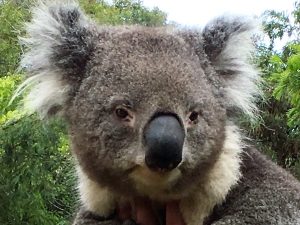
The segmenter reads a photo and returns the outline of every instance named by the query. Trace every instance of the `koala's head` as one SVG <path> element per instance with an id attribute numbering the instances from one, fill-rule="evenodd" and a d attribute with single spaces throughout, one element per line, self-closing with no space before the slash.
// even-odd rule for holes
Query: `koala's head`
<path id="1" fill-rule="evenodd" d="M 230 120 L 231 112 L 236 109 L 252 115 L 255 108 L 253 104 L 254 95 L 257 91 L 255 83 L 257 76 L 255 71 L 248 63 L 251 47 L 250 32 L 253 26 L 242 18 L 220 18 L 207 25 L 203 31 L 183 30 L 172 30 L 165 28 L 148 28 L 136 26 L 122 27 L 99 26 L 90 21 L 81 11 L 76 4 L 40 5 L 33 13 L 33 20 L 27 26 L 28 36 L 24 41 L 29 49 L 22 62 L 30 76 L 24 84 L 32 87 L 28 97 L 32 107 L 44 117 L 56 114 L 61 115 L 68 123 L 72 149 L 81 168 L 89 178 L 103 185 L 107 185 L 116 191 L 134 195 L 149 194 L 146 187 L 156 188 L 163 194 L 177 194 L 193 185 L 189 182 L 192 178 L 200 182 L 218 157 L 224 144 L 226 123 Z"/>

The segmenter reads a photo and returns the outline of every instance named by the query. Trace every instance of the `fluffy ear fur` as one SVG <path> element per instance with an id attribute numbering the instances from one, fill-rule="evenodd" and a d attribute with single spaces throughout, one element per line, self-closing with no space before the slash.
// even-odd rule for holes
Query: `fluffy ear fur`
<path id="1" fill-rule="evenodd" d="M 254 102 L 256 97 L 261 94 L 257 87 L 259 79 L 258 72 L 253 66 L 250 60 L 253 49 L 253 42 L 251 38 L 258 24 L 253 21 L 246 20 L 245 18 L 237 17 L 233 18 L 229 17 L 220 17 L 208 24 L 204 29 L 202 33 L 203 48 L 211 63 L 223 82 L 225 82 L 225 92 L 228 103 L 228 107 L 238 107 L 244 112 L 252 117 L 256 109 Z"/>
<path id="2" fill-rule="evenodd" d="M 81 11 L 76 3 L 72 1 L 49 1 L 39 4 L 33 11 L 33 17 L 31 22 L 27 24 L 26 28 L 28 35 L 26 38 L 22 38 L 21 40 L 27 48 L 27 52 L 22 60 L 21 65 L 27 72 L 30 76 L 20 88 L 21 91 L 29 86 L 31 89 L 27 99 L 31 109 L 38 112 L 43 117 L 49 114 L 53 114 L 60 110 L 66 101 L 70 90 L 74 88 L 82 78 L 86 64 L 90 57 L 93 49 L 93 34 L 95 30 L 92 25 Z"/>

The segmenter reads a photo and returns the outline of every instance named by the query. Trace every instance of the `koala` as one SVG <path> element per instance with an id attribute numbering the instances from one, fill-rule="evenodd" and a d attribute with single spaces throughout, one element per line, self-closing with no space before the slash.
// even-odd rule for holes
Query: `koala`
<path id="1" fill-rule="evenodd" d="M 259 94 L 259 74 L 250 59 L 253 48 L 251 36 L 257 25 L 250 20 L 242 17 L 223 16 L 211 21 L 203 30 L 162 27 L 122 26 L 110 26 L 98 25 L 86 16 L 75 1 L 42 3 L 33 9 L 33 17 L 26 27 L 28 35 L 22 39 L 27 48 L 21 63 L 28 76 L 20 89 L 30 88 L 26 101 L 32 109 L 42 117 L 59 116 L 66 120 L 72 150 L 76 163 L 80 201 L 80 208 L 72 225 L 112 225 L 131 224 L 154 225 L 160 224 L 175 225 L 255 225 L 259 224 L 278 225 L 300 225 L 300 184 L 294 177 L 270 161 L 258 151 L 245 143 L 242 133 L 234 122 L 240 112 L 254 118 L 257 112 L 255 100 Z"/>

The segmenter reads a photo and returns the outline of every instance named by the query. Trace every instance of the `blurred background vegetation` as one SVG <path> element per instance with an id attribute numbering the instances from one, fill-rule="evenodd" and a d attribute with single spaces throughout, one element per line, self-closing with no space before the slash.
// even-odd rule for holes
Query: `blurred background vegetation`
<path id="1" fill-rule="evenodd" d="M 25 0 L 0 0 L 0 194 L 0 225 L 60 225 L 69 224 L 76 207 L 76 179 L 73 173 L 74 169 L 63 121 L 53 120 L 42 123 L 36 115 L 25 115 L 21 108 L 19 107 L 22 97 L 17 98 L 13 103 L 9 104 L 11 97 L 23 78 L 22 73 L 17 69 L 22 51 L 18 41 L 18 36 L 24 35 L 22 28 L 25 22 L 31 18 L 29 9 L 33 1 Z M 254 58 L 261 71 L 264 82 L 263 89 L 266 98 L 258 102 L 260 109 L 260 119 L 255 123 L 251 123 L 245 118 L 241 118 L 240 122 L 244 130 L 252 139 L 252 143 L 257 146 L 281 166 L 288 169 L 300 179 L 300 152 L 299 148 L 300 136 L 300 44 L 299 40 L 300 18 L 300 3 L 296 1 L 293 13 L 289 14 L 283 12 L 267 11 L 262 16 L 265 37 L 255 37 L 258 50 Z M 160 26 L 167 25 L 167 15 L 157 8 L 151 9 L 145 8 L 140 0 L 115 0 L 110 4 L 100 0 L 80 0 L 81 5 L 88 14 L 102 24 L 141 24 L 147 26 Z M 281 50 L 277 49 L 275 43 L 285 37 L 290 40 Z"/>

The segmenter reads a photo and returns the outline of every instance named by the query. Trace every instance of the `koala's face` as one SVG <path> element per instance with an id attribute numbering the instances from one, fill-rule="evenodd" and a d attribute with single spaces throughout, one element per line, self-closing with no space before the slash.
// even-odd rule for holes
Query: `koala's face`
<path id="1" fill-rule="evenodd" d="M 238 108 L 251 115 L 253 108 L 253 96 L 256 91 L 255 84 L 256 74 L 247 61 L 250 40 L 249 31 L 252 25 L 239 18 L 234 19 L 219 18 L 205 28 L 202 32 L 194 31 L 171 31 L 164 28 L 118 27 L 101 27 L 90 22 L 76 5 L 63 5 L 43 6 L 34 12 L 32 22 L 28 27 L 28 38 L 24 40 L 30 48 L 22 61 L 31 77 L 27 82 L 29 86 L 33 83 L 34 87 L 29 94 L 29 99 L 34 109 L 42 115 L 60 112 L 68 122 L 72 149 L 84 173 L 91 179 L 120 193 L 132 195 L 147 195 L 154 198 L 165 198 L 183 195 L 200 182 L 205 182 L 206 176 L 222 150 L 225 138 L 225 129 L 229 109 Z"/>
<path id="2" fill-rule="evenodd" d="M 89 175 L 100 182 L 118 188 L 122 191 L 127 190 L 134 193 L 138 192 L 137 187 L 145 185 L 154 187 L 161 185 L 162 191 L 168 192 L 179 191 L 188 184 L 181 179 L 204 177 L 205 170 L 220 152 L 224 137 L 224 130 L 226 115 L 224 107 L 220 104 L 221 100 L 216 94 L 216 88 L 209 84 L 206 71 L 192 47 L 180 37 L 162 30 L 134 28 L 126 30 L 115 31 L 111 35 L 112 40 L 104 41 L 96 44 L 93 56 L 87 67 L 86 73 L 68 111 L 67 116 L 71 125 L 72 141 L 73 148 L 80 163 Z"/>

